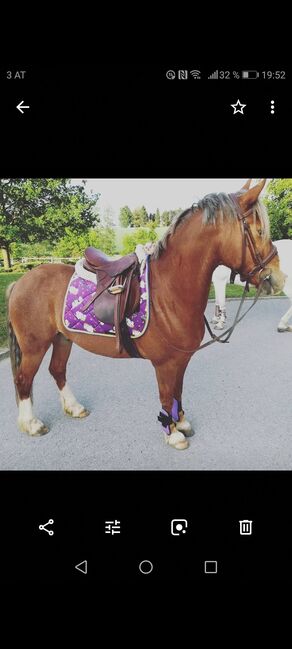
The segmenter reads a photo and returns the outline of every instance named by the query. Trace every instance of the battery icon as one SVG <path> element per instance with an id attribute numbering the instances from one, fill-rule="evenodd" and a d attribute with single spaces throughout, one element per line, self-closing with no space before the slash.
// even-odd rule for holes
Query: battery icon
<path id="1" fill-rule="evenodd" d="M 250 70 L 246 71 L 242 71 L 242 78 L 245 79 L 257 79 L 259 76 L 259 72 L 255 70 Z"/>

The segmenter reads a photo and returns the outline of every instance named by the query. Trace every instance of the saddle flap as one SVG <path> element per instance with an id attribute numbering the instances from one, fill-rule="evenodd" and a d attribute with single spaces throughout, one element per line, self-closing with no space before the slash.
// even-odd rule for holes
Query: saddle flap
<path id="1" fill-rule="evenodd" d="M 107 288 L 95 299 L 94 306 L 94 312 L 97 318 L 103 322 L 109 324 L 115 324 L 115 308 L 118 300 L 119 302 L 119 320 L 118 325 L 125 317 L 129 317 L 138 310 L 140 301 L 140 289 L 138 276 L 134 275 L 131 280 L 123 277 L 117 277 L 117 284 L 125 284 L 123 291 L 113 295 Z M 127 281 L 132 281 L 128 292 L 127 290 Z"/>
<path id="2" fill-rule="evenodd" d="M 96 316 L 100 321 L 104 323 L 114 325 L 114 314 L 115 300 L 115 296 L 107 292 L 109 291 L 105 291 L 94 301 L 94 312 Z"/>

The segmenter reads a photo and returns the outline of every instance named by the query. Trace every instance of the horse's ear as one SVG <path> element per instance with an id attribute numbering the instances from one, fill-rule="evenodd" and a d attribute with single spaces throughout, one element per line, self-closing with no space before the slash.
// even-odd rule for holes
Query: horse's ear
<path id="1" fill-rule="evenodd" d="M 250 186 L 252 179 L 248 179 L 248 180 L 241 189 L 240 191 L 244 191 L 243 190 L 245 191 L 249 189 L 250 187 Z"/>
<path id="2" fill-rule="evenodd" d="M 257 200 L 259 196 L 265 185 L 266 179 L 262 179 L 259 183 L 250 189 L 249 189 L 242 195 L 238 195 L 238 200 L 243 211 L 247 211 Z"/>

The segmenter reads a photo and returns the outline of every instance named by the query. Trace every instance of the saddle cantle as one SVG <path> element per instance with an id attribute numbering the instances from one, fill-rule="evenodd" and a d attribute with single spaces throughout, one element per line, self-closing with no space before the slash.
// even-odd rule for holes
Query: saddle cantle
<path id="1" fill-rule="evenodd" d="M 138 257 L 134 252 L 114 261 L 101 251 L 93 247 L 89 247 L 84 251 L 85 258 L 83 265 L 85 269 L 96 274 L 97 284 L 96 290 L 89 300 L 84 306 L 82 310 L 86 310 L 90 304 L 94 301 L 94 313 L 99 320 L 115 327 L 117 351 L 121 352 L 123 346 L 132 355 L 138 356 L 138 354 L 127 330 L 125 319 L 138 310 L 140 301 L 139 271 L 140 269 Z"/>

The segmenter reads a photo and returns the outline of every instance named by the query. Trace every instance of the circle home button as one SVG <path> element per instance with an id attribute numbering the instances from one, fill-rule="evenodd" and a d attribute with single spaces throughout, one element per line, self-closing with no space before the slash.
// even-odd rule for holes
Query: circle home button
<path id="1" fill-rule="evenodd" d="M 149 560 L 144 560 L 140 562 L 139 566 L 139 570 L 141 573 L 146 575 L 151 573 L 153 570 L 153 565 L 151 561 Z"/>

